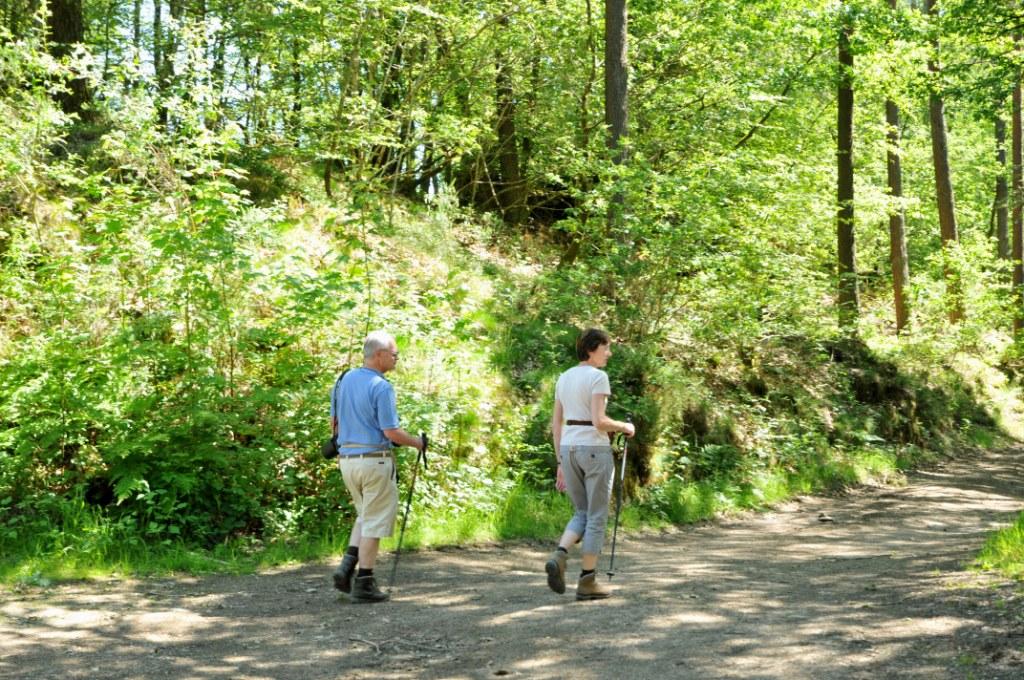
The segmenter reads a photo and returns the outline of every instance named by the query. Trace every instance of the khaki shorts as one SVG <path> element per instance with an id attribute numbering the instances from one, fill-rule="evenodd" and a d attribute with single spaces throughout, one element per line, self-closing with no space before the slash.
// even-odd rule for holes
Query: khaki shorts
<path id="1" fill-rule="evenodd" d="M 339 459 L 339 467 L 346 486 L 352 497 L 360 523 L 362 536 L 366 538 L 379 538 L 391 536 L 398 509 L 398 492 L 395 475 L 395 463 L 392 457 L 360 458 L 341 455 Z"/>

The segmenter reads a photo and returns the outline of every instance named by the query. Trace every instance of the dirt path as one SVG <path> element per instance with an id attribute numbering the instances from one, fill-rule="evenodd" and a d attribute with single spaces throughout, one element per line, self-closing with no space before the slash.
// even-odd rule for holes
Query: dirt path
<path id="1" fill-rule="evenodd" d="M 1024 449 L 989 452 L 912 475 L 906 488 L 868 488 L 837 498 L 806 498 L 771 513 L 622 541 L 615 597 L 605 602 L 579 603 L 547 591 L 542 566 L 548 546 L 520 544 L 489 548 L 427 552 L 403 557 L 394 601 L 381 605 L 353 605 L 335 595 L 328 578 L 333 565 L 318 564 L 244 577 L 209 577 L 78 584 L 0 593 L 0 678 L 483 678 L 512 676 L 536 678 L 1007 678 L 1024 678 L 1024 594 L 1019 586 L 962 570 L 991 529 L 1005 525 L 1024 504 Z"/>

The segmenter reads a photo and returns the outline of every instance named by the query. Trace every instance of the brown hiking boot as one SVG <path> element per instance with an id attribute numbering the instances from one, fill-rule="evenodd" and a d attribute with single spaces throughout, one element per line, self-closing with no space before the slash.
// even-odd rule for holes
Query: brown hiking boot
<path id="1" fill-rule="evenodd" d="M 377 585 L 374 576 L 357 577 L 354 580 L 352 589 L 351 598 L 353 602 L 368 603 L 388 601 L 390 595 L 381 591 Z"/>
<path id="2" fill-rule="evenodd" d="M 351 585 L 352 577 L 355 572 L 358 560 L 357 556 L 349 554 L 345 554 L 340 564 L 333 574 L 333 579 L 334 587 L 340 591 L 347 594 L 351 592 Z"/>
<path id="3" fill-rule="evenodd" d="M 604 599 L 610 596 L 612 590 L 598 582 L 596 572 L 580 577 L 577 587 L 576 596 L 576 600 L 591 600 Z"/>
<path id="4" fill-rule="evenodd" d="M 566 589 L 564 576 L 566 568 L 567 558 L 567 553 L 561 550 L 556 549 L 546 563 L 545 568 L 548 578 L 548 584 L 551 590 L 559 594 L 563 594 Z"/>

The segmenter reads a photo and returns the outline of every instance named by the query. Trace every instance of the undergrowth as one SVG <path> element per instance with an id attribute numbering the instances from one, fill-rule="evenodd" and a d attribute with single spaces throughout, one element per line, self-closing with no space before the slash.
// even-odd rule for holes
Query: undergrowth
<path id="1" fill-rule="evenodd" d="M 995 532 L 989 536 L 974 563 L 977 568 L 997 571 L 1008 577 L 1024 581 L 1024 513 L 1022 513 L 1012 525 Z"/>

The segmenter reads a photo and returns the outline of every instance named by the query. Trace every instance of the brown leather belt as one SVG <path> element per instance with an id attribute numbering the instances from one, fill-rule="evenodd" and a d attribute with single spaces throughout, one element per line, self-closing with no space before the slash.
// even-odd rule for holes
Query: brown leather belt
<path id="1" fill-rule="evenodd" d="M 593 426 L 592 421 L 586 420 L 566 420 L 566 424 L 572 426 Z"/>
<path id="2" fill-rule="evenodd" d="M 376 449 L 368 452 L 352 454 L 345 454 L 344 449 L 369 448 L 373 448 L 376 446 L 371 444 L 347 443 L 339 446 L 339 451 L 340 457 L 349 459 L 362 458 L 370 458 L 393 457 L 393 452 L 391 448 L 376 447 Z"/>
<path id="3" fill-rule="evenodd" d="M 340 453 L 340 458 L 343 459 L 370 458 L 389 458 L 393 456 L 392 452 L 388 451 L 376 451 L 372 452 L 351 454 Z"/>

